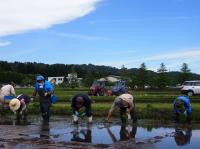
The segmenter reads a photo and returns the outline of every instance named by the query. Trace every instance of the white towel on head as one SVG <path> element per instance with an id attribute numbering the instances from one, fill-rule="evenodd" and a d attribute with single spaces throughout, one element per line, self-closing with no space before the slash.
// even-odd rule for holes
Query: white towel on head
<path id="1" fill-rule="evenodd" d="M 133 103 L 133 96 L 130 94 L 123 94 L 119 96 L 119 98 L 129 103 Z"/>

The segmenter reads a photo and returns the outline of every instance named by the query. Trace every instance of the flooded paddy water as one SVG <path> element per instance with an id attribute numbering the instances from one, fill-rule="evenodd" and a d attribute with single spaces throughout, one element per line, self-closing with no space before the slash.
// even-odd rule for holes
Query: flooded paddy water
<path id="1" fill-rule="evenodd" d="M 133 124 L 121 125 L 120 121 L 114 120 L 110 123 L 103 123 L 103 119 L 98 119 L 94 121 L 94 123 L 89 125 L 83 121 L 78 124 L 72 124 L 70 119 L 68 119 L 57 117 L 52 117 L 49 123 L 44 123 L 39 117 L 33 116 L 34 117 L 29 117 L 28 121 L 16 121 L 11 117 L 1 118 L 0 123 L 0 148 L 21 149 L 37 148 L 41 149 L 48 148 L 90 148 L 146 148 L 167 149 L 171 148 L 176 149 L 182 148 L 180 149 L 198 149 L 200 144 L 199 140 L 200 138 L 200 125 L 196 122 L 189 125 L 187 124 L 177 124 L 170 122 L 164 122 L 149 120 L 139 120 L 137 124 Z"/>

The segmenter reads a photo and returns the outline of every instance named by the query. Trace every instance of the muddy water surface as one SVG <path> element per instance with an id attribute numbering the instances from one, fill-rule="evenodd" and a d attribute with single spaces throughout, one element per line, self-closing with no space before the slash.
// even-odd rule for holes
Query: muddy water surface
<path id="1" fill-rule="evenodd" d="M 200 140 L 200 124 L 196 123 L 189 124 L 177 124 L 169 122 L 152 121 L 146 120 L 141 120 L 136 124 L 131 124 L 123 125 L 118 121 L 114 121 L 108 124 L 102 123 L 102 119 L 95 120 L 93 124 L 89 125 L 82 121 L 79 124 L 75 125 L 71 123 L 71 120 L 63 118 L 57 117 L 53 117 L 49 123 L 45 123 L 38 117 L 29 117 L 29 121 L 15 121 L 12 117 L 2 118 L 1 116 L 0 127 L 0 148 L 28 149 L 31 148 L 99 148 L 154 148 L 161 149 L 178 148 L 184 149 L 188 148 L 197 149 L 200 145 L 199 138 Z"/>

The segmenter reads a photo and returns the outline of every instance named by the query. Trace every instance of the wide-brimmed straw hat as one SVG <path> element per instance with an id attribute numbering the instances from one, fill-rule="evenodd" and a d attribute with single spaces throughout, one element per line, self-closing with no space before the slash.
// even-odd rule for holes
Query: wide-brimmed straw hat
<path id="1" fill-rule="evenodd" d="M 9 106 L 12 111 L 15 112 L 19 109 L 21 104 L 19 100 L 16 98 L 12 99 L 9 103 Z"/>

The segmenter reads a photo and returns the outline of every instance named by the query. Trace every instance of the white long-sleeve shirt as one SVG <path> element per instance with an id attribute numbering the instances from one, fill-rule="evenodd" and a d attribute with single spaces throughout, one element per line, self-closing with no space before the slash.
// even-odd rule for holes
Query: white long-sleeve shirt
<path id="1" fill-rule="evenodd" d="M 134 108 L 133 100 L 134 100 L 133 96 L 130 94 L 123 94 L 119 96 L 115 98 L 115 99 L 110 110 L 110 112 L 113 112 L 117 106 L 118 107 L 120 108 L 122 104 L 122 100 L 123 100 L 129 103 L 130 107 Z"/>
<path id="2" fill-rule="evenodd" d="M 13 86 L 8 84 L 8 85 L 3 86 L 0 90 L 0 95 L 3 96 L 16 96 L 15 90 Z"/>

